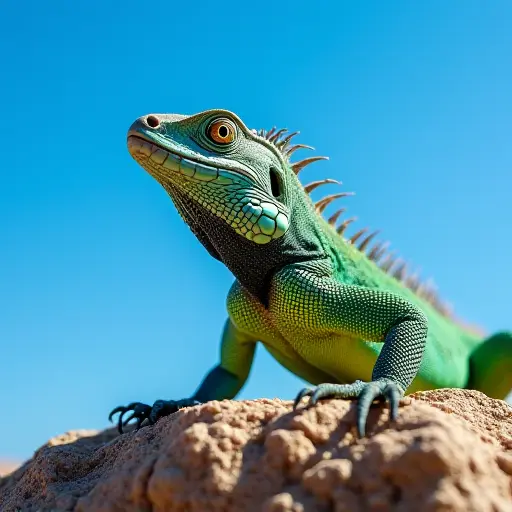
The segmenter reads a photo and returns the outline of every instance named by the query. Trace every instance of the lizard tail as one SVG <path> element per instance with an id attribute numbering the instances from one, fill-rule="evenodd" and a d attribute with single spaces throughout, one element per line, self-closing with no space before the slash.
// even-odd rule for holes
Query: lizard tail
<path id="1" fill-rule="evenodd" d="M 512 389 L 512 332 L 503 331 L 493 335 L 487 338 L 474 349 L 470 357 L 470 376 L 467 388 L 478 390 L 493 398 L 503 399 L 509 394 Z"/>

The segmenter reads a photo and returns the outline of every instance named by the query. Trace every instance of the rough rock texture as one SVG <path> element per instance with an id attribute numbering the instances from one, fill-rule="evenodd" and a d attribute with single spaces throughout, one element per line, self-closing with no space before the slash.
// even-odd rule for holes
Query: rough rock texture
<path id="1" fill-rule="evenodd" d="M 101 432 L 73 432 L 52 440 L 36 452 L 33 458 L 12 474 L 0 481 L 0 508 L 1 512 L 42 510 L 109 511 L 306 511 L 310 510 L 343 512 L 374 511 L 512 511 L 512 408 L 503 401 L 493 400 L 478 392 L 458 390 L 440 390 L 415 394 L 405 400 L 396 424 L 389 427 L 387 408 L 373 407 L 369 421 L 369 437 L 359 441 L 354 434 L 355 405 L 343 400 L 326 401 L 310 409 L 291 413 L 291 402 L 274 400 L 212 402 L 186 410 L 161 420 L 154 426 L 119 436 L 111 429 Z"/>

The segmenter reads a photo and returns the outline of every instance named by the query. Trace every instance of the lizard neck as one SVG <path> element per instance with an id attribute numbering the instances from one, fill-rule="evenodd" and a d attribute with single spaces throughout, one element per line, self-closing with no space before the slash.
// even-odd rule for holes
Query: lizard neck
<path id="1" fill-rule="evenodd" d="M 326 241 L 317 220 L 306 203 L 306 197 L 297 197 L 292 208 L 290 227 L 283 237 L 264 245 L 259 245 L 235 233 L 227 223 L 195 202 L 187 201 L 177 189 L 168 191 L 180 213 L 198 239 L 212 256 L 224 263 L 244 288 L 263 304 L 267 305 L 268 290 L 274 273 L 284 266 L 294 263 L 327 258 Z"/>

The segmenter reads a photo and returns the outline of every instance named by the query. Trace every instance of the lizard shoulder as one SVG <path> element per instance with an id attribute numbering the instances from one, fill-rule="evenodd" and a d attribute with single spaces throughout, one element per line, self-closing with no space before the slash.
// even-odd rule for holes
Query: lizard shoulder
<path id="1" fill-rule="evenodd" d="M 228 293 L 227 300 L 227 309 L 229 317 L 235 326 L 239 329 L 246 332 L 256 334 L 261 334 L 269 330 L 269 326 L 268 313 L 264 306 L 243 287 L 237 279 L 231 287 Z"/>

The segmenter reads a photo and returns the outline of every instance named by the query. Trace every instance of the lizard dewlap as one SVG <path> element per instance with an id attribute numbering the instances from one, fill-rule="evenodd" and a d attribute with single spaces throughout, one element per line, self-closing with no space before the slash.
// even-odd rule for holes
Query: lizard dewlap
<path id="1" fill-rule="evenodd" d="M 405 392 L 447 387 L 477 389 L 494 398 L 504 398 L 512 387 L 512 333 L 504 332 L 485 338 L 459 323 L 431 288 L 412 275 L 407 275 L 405 264 L 387 253 L 387 245 L 373 240 L 377 233 L 361 229 L 348 238 L 346 232 L 354 218 L 342 219 L 343 207 L 324 220 L 322 213 L 335 200 L 351 194 L 344 192 L 329 195 L 314 204 L 308 194 L 322 185 L 338 183 L 329 178 L 302 186 L 297 176 L 304 167 L 325 157 L 315 156 L 291 163 L 296 150 L 313 148 L 291 142 L 298 132 L 250 130 L 235 113 L 216 109 L 189 116 L 174 114 L 151 114 L 137 119 L 128 131 L 128 149 L 135 160 L 165 188 L 184 221 L 213 258 L 223 263 L 236 277 L 227 298 L 228 317 L 222 334 L 220 359 L 191 397 L 179 400 L 158 400 L 152 405 L 135 402 L 114 409 L 109 416 L 119 413 L 119 430 L 134 418 L 139 428 L 146 420 L 151 423 L 182 408 L 202 402 L 235 398 L 248 377 L 257 343 L 261 343 L 283 367 L 315 386 L 301 390 L 296 399 L 296 405 L 307 395 L 310 405 L 324 397 L 357 398 L 357 430 L 364 436 L 369 407 L 376 398 L 389 401 L 392 419 L 397 417 L 399 401 Z"/>

